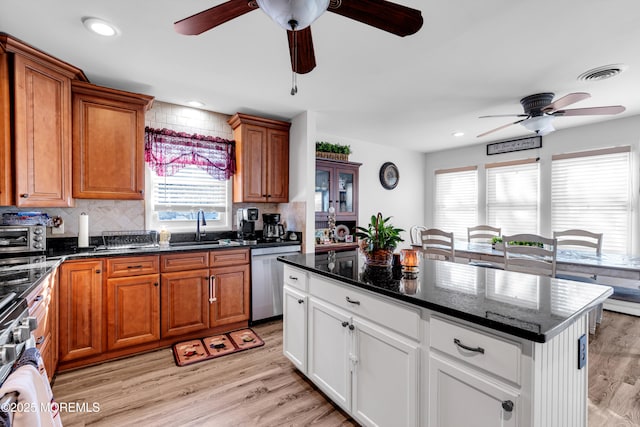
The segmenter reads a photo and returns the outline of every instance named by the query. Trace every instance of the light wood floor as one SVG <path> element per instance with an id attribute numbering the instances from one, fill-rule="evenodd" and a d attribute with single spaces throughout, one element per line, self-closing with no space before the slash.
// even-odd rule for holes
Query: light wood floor
<path id="1" fill-rule="evenodd" d="M 90 409 L 96 402 L 99 406 L 99 412 L 86 412 L 82 406 L 76 407 L 80 412 L 66 411 L 61 413 L 64 427 L 81 426 L 253 426 L 358 426 L 355 422 L 331 403 L 309 382 L 299 374 L 282 354 L 282 325 L 279 321 L 256 326 L 254 330 L 264 339 L 266 346 L 185 367 L 176 367 L 170 348 L 57 375 L 53 387 L 56 400 L 63 403 L 87 403 Z M 590 341 L 589 360 L 589 427 L 640 426 L 640 318 L 605 311 L 603 321 Z"/>

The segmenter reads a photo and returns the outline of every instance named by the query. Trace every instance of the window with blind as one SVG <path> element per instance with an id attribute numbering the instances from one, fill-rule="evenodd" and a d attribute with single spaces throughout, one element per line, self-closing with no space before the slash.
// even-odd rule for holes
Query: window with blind
<path id="1" fill-rule="evenodd" d="M 478 201 L 478 183 L 476 166 L 457 169 L 435 171 L 435 200 L 434 227 L 441 229 L 448 232 L 454 232 L 454 240 L 467 240 L 467 227 L 477 225 Z"/>
<path id="2" fill-rule="evenodd" d="M 556 155 L 552 156 L 551 221 L 552 230 L 557 231 L 577 228 L 603 234 L 602 247 L 603 252 L 629 254 L 631 249 L 631 184 L 630 147 L 617 147 L 617 148 L 597 150 L 586 152 Z"/>
<path id="3" fill-rule="evenodd" d="M 485 165 L 487 183 L 487 221 L 489 225 L 501 227 L 503 235 L 522 233 L 538 233 L 539 201 L 539 166 L 535 158 L 522 161 L 499 163 Z"/>
<path id="4" fill-rule="evenodd" d="M 203 209 L 207 223 L 206 230 L 231 230 L 231 180 L 217 180 L 212 177 L 204 170 L 196 166 L 192 165 L 183 168 L 171 176 L 159 176 L 148 168 L 147 191 L 147 204 L 148 218 L 150 223 L 146 228 L 155 229 L 165 228 L 170 231 L 195 231 L 195 223 L 198 210 Z"/>

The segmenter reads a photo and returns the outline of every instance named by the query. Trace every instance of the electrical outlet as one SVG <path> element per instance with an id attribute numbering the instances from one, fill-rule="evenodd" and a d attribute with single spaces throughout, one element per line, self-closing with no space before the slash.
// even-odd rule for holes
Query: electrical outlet
<path id="1" fill-rule="evenodd" d="M 582 369 L 586 365 L 587 359 L 587 338 L 585 334 L 583 334 L 578 340 L 578 369 Z"/>
<path id="2" fill-rule="evenodd" d="M 51 234 L 54 235 L 60 234 L 64 234 L 64 222 L 62 222 L 59 226 L 55 227 L 51 227 Z"/>

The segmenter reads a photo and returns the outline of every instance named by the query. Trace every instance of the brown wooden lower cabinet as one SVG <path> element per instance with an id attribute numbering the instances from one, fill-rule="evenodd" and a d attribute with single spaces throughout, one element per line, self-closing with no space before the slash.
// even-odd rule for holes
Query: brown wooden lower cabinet
<path id="1" fill-rule="evenodd" d="M 249 264 L 235 266 L 212 268 L 211 273 L 214 282 L 212 287 L 215 291 L 214 297 L 215 301 L 210 305 L 210 321 L 209 326 L 212 327 L 248 320 L 250 307 L 250 273 Z"/>
<path id="2" fill-rule="evenodd" d="M 162 337 L 174 337 L 209 328 L 209 269 L 204 269 L 161 273 L 161 299 L 162 303 L 161 332 Z"/>
<path id="3" fill-rule="evenodd" d="M 59 361 L 64 362 L 102 354 L 104 349 L 103 340 L 103 323 L 102 272 L 104 268 L 104 260 L 83 260 L 81 261 L 65 261 L 60 268 L 59 317 Z"/>
<path id="4" fill-rule="evenodd" d="M 221 333 L 248 326 L 250 303 L 250 270 L 248 249 L 178 253 L 65 261 L 60 268 L 59 311 L 59 361 L 61 370 L 72 368 L 170 345 L 180 340 Z"/>
<path id="5" fill-rule="evenodd" d="M 107 350 L 114 350 L 156 341 L 160 339 L 160 303 L 159 274 L 107 279 Z"/>
<path id="6" fill-rule="evenodd" d="M 35 339 L 36 345 L 40 352 L 50 382 L 56 370 L 58 355 L 57 349 L 58 343 L 57 308 L 58 276 L 57 271 L 53 271 L 43 279 L 39 286 L 30 293 L 27 297 L 27 302 L 30 316 L 37 318 L 37 326 L 33 333 Z"/>

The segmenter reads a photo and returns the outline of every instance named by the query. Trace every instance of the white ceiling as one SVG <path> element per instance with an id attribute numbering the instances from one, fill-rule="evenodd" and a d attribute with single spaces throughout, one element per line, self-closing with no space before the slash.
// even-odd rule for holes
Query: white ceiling
<path id="1" fill-rule="evenodd" d="M 553 124 L 558 129 L 640 114 L 640 3 L 636 0 L 445 0 L 441 1 L 401 0 L 397 2 L 422 11 L 425 23 L 419 32 L 404 39 L 332 13 L 325 13 L 312 26 L 317 66 L 311 73 L 298 76 L 298 95 L 290 96 L 291 76 L 286 33 L 258 9 L 195 37 L 180 35 L 173 30 L 173 22 L 224 2 L 220 0 L 59 0 L 1 0 L 0 30 L 82 69 L 93 83 L 155 96 L 157 100 L 178 104 L 197 98 L 210 110 L 231 115 L 237 111 L 288 120 L 306 110 L 317 112 L 317 131 L 339 143 L 341 137 L 403 147 L 426 152 L 529 135 L 519 124 L 481 139 L 475 135 L 515 120 L 510 118 L 477 118 L 481 115 L 521 113 L 520 97 L 540 92 L 556 92 L 556 99 L 570 92 L 582 91 L 591 93 L 593 97 L 567 108 L 622 104 L 628 109 L 618 116 L 557 117 Z M 110 40 L 87 32 L 80 20 L 85 16 L 101 17 L 117 25 L 122 34 Z M 592 82 L 578 81 L 577 76 L 594 67 L 623 63 L 629 68 L 615 78 Z M 460 129 L 466 136 L 454 139 L 451 133 Z"/>

